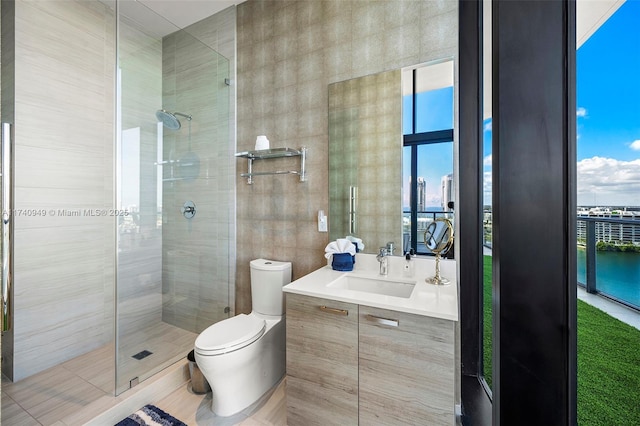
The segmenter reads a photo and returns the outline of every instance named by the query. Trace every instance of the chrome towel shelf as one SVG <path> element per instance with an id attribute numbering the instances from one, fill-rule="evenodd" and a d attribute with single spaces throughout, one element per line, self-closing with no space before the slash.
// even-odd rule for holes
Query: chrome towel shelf
<path id="1" fill-rule="evenodd" d="M 292 174 L 299 175 L 301 183 L 302 182 L 306 181 L 306 173 L 305 166 L 307 147 L 302 147 L 298 150 L 284 147 L 286 148 L 275 148 L 264 150 L 260 150 L 240 152 L 235 154 L 236 157 L 247 158 L 247 173 L 241 173 L 240 177 L 247 177 L 247 184 L 253 184 L 253 176 L 258 176 L 284 174 Z M 253 160 L 260 160 L 300 156 L 300 170 L 283 170 L 259 172 L 253 172 Z"/>

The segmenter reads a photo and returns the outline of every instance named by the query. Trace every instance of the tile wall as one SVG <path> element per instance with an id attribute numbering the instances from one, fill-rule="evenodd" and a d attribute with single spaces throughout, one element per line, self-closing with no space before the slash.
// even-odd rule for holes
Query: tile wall
<path id="1" fill-rule="evenodd" d="M 433 60 L 457 55 L 457 0 L 423 1 L 347 1 L 343 0 L 305 1 L 284 0 L 280 1 L 251 0 L 238 5 L 237 56 L 238 91 L 237 150 L 252 150 L 257 135 L 267 134 L 273 147 L 308 147 L 307 182 L 301 183 L 292 175 L 257 177 L 251 186 L 236 174 L 237 194 L 237 251 L 236 312 L 251 312 L 249 260 L 261 257 L 293 262 L 293 279 L 298 278 L 325 264 L 323 254 L 329 234 L 317 232 L 317 213 L 320 209 L 328 211 L 329 195 L 328 156 L 328 84 Z M 290 167 L 297 160 L 285 159 L 262 164 L 270 168 Z M 244 163 L 238 160 L 237 167 L 244 167 Z"/>
<path id="2" fill-rule="evenodd" d="M 9 48 L 15 56 L 15 78 L 12 89 L 15 95 L 15 208 L 26 213 L 15 215 L 13 353 L 3 365 L 3 371 L 15 381 L 103 345 L 113 338 L 114 218 L 107 216 L 95 216 L 85 212 L 113 208 L 113 173 L 114 49 L 115 21 L 110 9 L 100 2 L 34 2 L 18 0 L 11 6 L 15 8 L 14 42 Z"/>

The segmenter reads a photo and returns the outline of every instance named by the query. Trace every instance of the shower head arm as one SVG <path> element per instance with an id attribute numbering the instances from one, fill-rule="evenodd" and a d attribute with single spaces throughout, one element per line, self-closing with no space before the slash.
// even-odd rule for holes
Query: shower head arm
<path id="1" fill-rule="evenodd" d="M 190 115 L 178 112 L 174 112 L 173 115 L 178 116 L 184 117 L 185 118 L 190 121 L 192 120 L 192 116 Z"/>

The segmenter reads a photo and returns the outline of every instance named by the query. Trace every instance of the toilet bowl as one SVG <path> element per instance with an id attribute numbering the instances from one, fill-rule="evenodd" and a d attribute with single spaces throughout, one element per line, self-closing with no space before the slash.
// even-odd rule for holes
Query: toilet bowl
<path id="1" fill-rule="evenodd" d="M 219 416 L 228 417 L 241 411 L 253 404 L 282 378 L 285 372 L 285 329 L 284 308 L 282 287 L 291 281 L 291 263 L 257 259 L 250 262 L 253 309 L 249 315 L 241 314 L 214 324 L 200 334 L 195 343 L 195 355 L 196 363 L 212 388 L 212 411 Z"/>

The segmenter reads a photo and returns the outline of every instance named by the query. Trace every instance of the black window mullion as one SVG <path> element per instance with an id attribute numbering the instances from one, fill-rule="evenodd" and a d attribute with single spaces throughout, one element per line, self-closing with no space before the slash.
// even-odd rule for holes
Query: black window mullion
<path id="1" fill-rule="evenodd" d="M 411 182 L 410 203 L 411 237 L 411 247 L 416 254 L 417 252 L 417 216 L 418 218 L 417 209 L 417 155 L 418 145 L 411 145 Z"/>
<path id="2" fill-rule="evenodd" d="M 425 132 L 404 135 L 404 146 L 416 145 L 431 144 L 435 143 L 452 142 L 453 140 L 453 129 L 444 130 Z"/>

